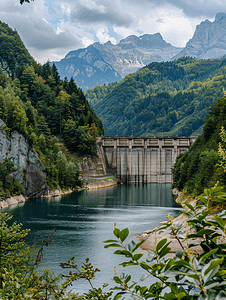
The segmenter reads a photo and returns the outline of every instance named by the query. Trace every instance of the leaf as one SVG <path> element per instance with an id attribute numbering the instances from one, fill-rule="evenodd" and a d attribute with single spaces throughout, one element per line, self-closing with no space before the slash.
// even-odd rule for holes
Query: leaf
<path id="1" fill-rule="evenodd" d="M 114 254 L 119 255 L 123 255 L 127 257 L 131 257 L 132 259 L 132 255 L 131 252 L 130 252 L 126 250 L 116 250 L 114 253 Z"/>
<path id="2" fill-rule="evenodd" d="M 143 281 L 151 275 L 147 274 L 143 274 L 140 279 L 140 281 Z"/>
<path id="3" fill-rule="evenodd" d="M 206 197 L 200 196 L 198 197 L 198 201 L 201 201 L 205 204 L 207 204 L 208 201 L 207 201 Z"/>
<path id="4" fill-rule="evenodd" d="M 120 244 L 112 243 L 114 244 L 105 245 L 104 248 L 115 247 L 121 247 L 121 245 Z"/>
<path id="5" fill-rule="evenodd" d="M 137 261 L 144 255 L 140 253 L 134 255 L 134 260 Z"/>
<path id="6" fill-rule="evenodd" d="M 130 229 L 126 228 L 124 229 L 119 233 L 119 237 L 122 242 L 126 239 L 129 234 L 129 230 Z"/>
<path id="7" fill-rule="evenodd" d="M 116 240 L 110 240 L 112 239 L 104 241 L 102 242 L 105 243 L 110 243 L 119 242 Z"/>
<path id="8" fill-rule="evenodd" d="M 218 251 L 218 248 L 214 249 L 212 249 L 212 250 L 205 254 L 201 257 L 201 262 L 205 262 L 206 259 Z"/>
<path id="9" fill-rule="evenodd" d="M 159 242 L 158 243 L 156 247 L 156 251 L 158 254 L 159 251 L 167 241 L 166 237 L 165 239 L 163 239 Z"/>
<path id="10" fill-rule="evenodd" d="M 114 296 L 113 300 L 116 300 L 121 298 L 121 296 L 122 295 L 118 294 Z"/>
<path id="11" fill-rule="evenodd" d="M 149 289 L 145 286 L 143 287 L 141 287 L 140 290 L 140 294 L 142 295 L 146 294 L 144 293 Z"/>
<path id="12" fill-rule="evenodd" d="M 171 248 L 166 246 L 170 243 L 172 242 L 169 242 L 168 244 L 163 247 L 159 254 L 160 259 L 161 258 L 165 256 L 167 254 L 168 254 L 171 249 Z"/>
<path id="13" fill-rule="evenodd" d="M 120 278 L 116 276 L 114 276 L 113 279 L 116 283 L 121 284 L 121 282 L 122 282 Z"/>
<path id="14" fill-rule="evenodd" d="M 135 262 L 129 261 L 131 262 L 124 262 L 119 265 L 122 265 L 124 267 L 132 265 L 139 265 L 137 264 L 139 263 Z"/>
<path id="15" fill-rule="evenodd" d="M 126 278 L 125 282 L 126 284 L 130 281 L 131 277 L 131 275 L 130 275 Z"/>
<path id="16" fill-rule="evenodd" d="M 177 251 L 175 255 L 177 257 L 181 259 L 183 256 L 185 251 L 183 250 L 179 250 L 181 251 Z"/>
<path id="17" fill-rule="evenodd" d="M 223 258 L 221 259 L 216 259 L 212 260 L 207 264 L 204 266 L 201 272 L 203 279 L 205 285 L 208 281 L 209 280 L 216 274 L 219 269 L 219 265 L 223 262 Z"/>
<path id="18" fill-rule="evenodd" d="M 152 262 L 154 260 L 155 256 L 155 254 L 149 251 L 148 254 L 147 258 L 146 259 L 147 262 Z"/>
<path id="19" fill-rule="evenodd" d="M 224 259 L 222 257 L 221 259 L 217 259 L 211 260 L 211 262 L 209 263 L 203 268 L 202 273 L 202 275 L 204 270 L 204 275 L 206 275 L 209 271 L 213 269 L 217 266 L 218 266 L 222 263 Z"/>
<path id="20" fill-rule="evenodd" d="M 137 244 L 132 240 L 127 246 L 128 250 L 132 252 L 133 252 L 133 250 L 136 246 Z"/>
<path id="21" fill-rule="evenodd" d="M 117 228 L 116 227 L 113 231 L 113 233 L 118 239 L 120 236 L 120 230 Z"/>
<path id="22" fill-rule="evenodd" d="M 176 284 L 177 283 L 170 283 L 170 287 L 172 292 L 175 294 L 179 293 L 178 292 L 178 288 Z"/>
<path id="23" fill-rule="evenodd" d="M 182 266 L 186 267 L 190 269 L 192 269 L 192 268 L 187 261 L 181 259 L 181 260 L 173 262 L 173 265 L 178 267 L 182 267 Z"/>
<path id="24" fill-rule="evenodd" d="M 146 241 L 144 240 L 140 241 L 142 242 L 137 243 L 133 250 L 131 251 L 134 252 Z"/>
<path id="25" fill-rule="evenodd" d="M 214 216 L 213 218 L 224 230 L 225 224 L 224 220 L 220 217 L 218 216 Z"/>
<path id="26" fill-rule="evenodd" d="M 195 209 L 192 205 L 187 202 L 184 202 L 184 203 L 188 208 L 194 212 L 195 210 Z"/>
<path id="27" fill-rule="evenodd" d="M 143 269 L 148 270 L 151 268 L 149 265 L 144 262 L 141 262 L 140 265 Z"/>
<path id="28" fill-rule="evenodd" d="M 222 300 L 226 299 L 226 292 L 224 291 L 220 291 L 218 295 L 216 296 L 215 300 Z"/>

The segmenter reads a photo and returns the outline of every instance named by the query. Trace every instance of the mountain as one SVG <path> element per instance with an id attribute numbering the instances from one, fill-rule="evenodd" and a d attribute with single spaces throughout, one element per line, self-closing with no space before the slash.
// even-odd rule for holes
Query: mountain
<path id="1" fill-rule="evenodd" d="M 199 60 L 189 57 L 184 57 L 177 60 L 166 62 L 153 62 L 135 73 L 132 73 L 119 82 L 88 90 L 85 95 L 87 99 L 104 125 L 106 135 L 162 135 L 190 135 L 194 131 L 204 124 L 204 119 L 211 104 L 215 103 L 218 97 L 223 96 L 223 90 L 226 85 L 226 59 L 204 60 Z"/>
<path id="2" fill-rule="evenodd" d="M 86 90 L 91 87 L 94 87 L 98 85 L 102 85 L 107 84 L 111 82 L 120 81 L 122 77 L 110 64 L 103 59 L 101 52 L 92 45 L 87 48 L 69 52 L 60 62 L 55 62 L 60 74 L 61 78 L 67 77 L 69 78 L 73 77 L 75 80 L 77 85 L 84 90 Z"/>
<path id="3" fill-rule="evenodd" d="M 165 61 L 169 60 L 182 49 L 180 48 L 174 47 L 170 44 L 164 41 L 161 35 L 158 33 L 151 35 L 145 34 L 145 35 L 138 37 L 134 35 L 128 37 L 120 41 L 117 45 L 113 45 L 110 41 L 104 44 L 96 43 L 86 48 L 69 52 L 61 61 L 55 63 L 59 71 L 61 78 L 68 77 L 68 78 L 73 77 L 77 85 L 83 89 L 93 88 L 98 85 L 103 85 L 112 82 L 118 82 L 126 75 L 135 71 L 154 61 Z"/>
<path id="4" fill-rule="evenodd" d="M 197 25 L 193 38 L 189 40 L 184 49 L 174 56 L 174 60 L 180 57 L 189 56 L 194 57 L 198 59 L 204 59 L 215 58 L 220 57 L 226 54 L 226 13 L 218 13 L 216 16 L 214 21 L 212 22 L 208 20 L 203 21 L 200 25 Z"/>
<path id="5" fill-rule="evenodd" d="M 171 44 L 164 41 L 160 33 L 157 33 L 152 35 L 146 34 L 139 37 L 132 35 L 120 41 L 117 45 L 113 45 L 110 41 L 104 44 L 96 43 L 95 42 L 94 46 L 101 51 L 104 60 L 114 67 L 121 75 L 123 77 L 130 73 L 134 73 L 139 69 L 152 62 L 157 61 L 157 62 L 166 61 L 170 60 L 180 49 L 172 46 Z"/>

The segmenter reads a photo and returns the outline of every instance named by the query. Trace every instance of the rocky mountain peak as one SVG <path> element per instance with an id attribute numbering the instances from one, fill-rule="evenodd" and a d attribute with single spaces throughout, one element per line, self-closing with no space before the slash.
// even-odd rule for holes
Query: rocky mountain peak
<path id="1" fill-rule="evenodd" d="M 190 56 L 194 57 L 198 59 L 206 59 L 220 57 L 226 54 L 226 14 L 221 12 L 217 14 L 213 22 L 206 20 L 197 25 L 195 32 L 192 38 L 188 42 L 183 50 L 176 55 L 173 59 L 177 59 L 177 58 L 186 56 Z"/>
<path id="2" fill-rule="evenodd" d="M 79 49 L 74 51 L 70 51 L 60 62 L 55 62 L 62 78 L 67 77 L 73 77 L 78 86 L 83 88 L 83 90 L 112 82 L 120 81 L 125 76 L 130 73 L 134 72 L 148 64 L 154 61 L 166 61 L 170 59 L 182 49 L 175 47 L 165 41 L 159 32 L 155 34 L 146 34 L 138 37 L 133 35 L 121 40 L 117 45 L 113 44 L 109 41 L 103 44 L 97 42 L 83 49 Z"/>
<path id="3" fill-rule="evenodd" d="M 157 34 L 146 34 L 138 37 L 134 35 L 129 36 L 126 38 L 121 40 L 118 45 L 122 47 L 129 44 L 131 45 L 131 48 L 137 47 L 141 48 L 150 49 L 163 48 L 168 47 L 172 47 L 171 44 L 170 44 L 165 41 L 160 33 L 155 33 Z"/>
<path id="4" fill-rule="evenodd" d="M 226 19 L 226 13 L 220 12 L 218 13 L 217 13 L 215 17 L 215 21 L 225 21 Z"/>

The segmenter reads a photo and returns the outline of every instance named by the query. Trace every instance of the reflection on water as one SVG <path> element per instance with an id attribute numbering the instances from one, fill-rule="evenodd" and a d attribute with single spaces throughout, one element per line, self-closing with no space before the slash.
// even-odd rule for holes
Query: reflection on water
<path id="1" fill-rule="evenodd" d="M 43 200 L 39 199 L 28 201 L 15 207 L 10 207 L 3 210 L 13 214 L 16 221 L 23 223 L 25 228 L 31 229 L 28 242 L 32 244 L 35 239 L 39 245 L 55 227 L 57 231 L 51 237 L 51 243 L 49 247 L 44 250 L 44 256 L 40 268 L 49 268 L 57 274 L 62 272 L 59 266 L 60 262 L 65 262 L 71 257 L 75 257 L 78 265 L 84 262 L 85 258 L 89 257 L 92 264 L 101 270 L 94 282 L 96 286 L 100 286 L 104 281 L 112 285 L 111 279 L 114 275 L 114 266 L 122 262 L 122 258 L 113 254 L 115 249 L 104 249 L 103 240 L 114 238 L 112 232 L 115 221 L 118 228 L 122 229 L 126 227 L 130 229 L 130 238 L 146 230 L 151 229 L 159 225 L 159 222 L 164 220 L 166 215 L 170 212 L 174 215 L 178 214 L 180 209 L 176 203 L 170 189 L 170 185 L 129 185 L 128 186 L 122 185 L 102 189 L 86 191 L 81 191 L 55 198 Z M 84 281 L 78 281 L 73 288 L 79 292 L 85 292 L 88 288 Z M 130 267 L 128 271 L 119 267 L 117 270 L 125 272 L 134 272 L 137 276 L 133 279 L 138 281 L 141 274 L 137 270 Z"/>
<path id="2" fill-rule="evenodd" d="M 73 194 L 74 204 L 80 205 L 93 206 L 117 207 L 132 206 L 147 206 L 174 207 L 178 206 L 174 203 L 175 198 L 172 194 L 169 184 L 159 185 L 161 184 L 136 185 L 133 184 L 129 185 L 120 185 L 116 187 L 111 187 L 102 189 L 81 191 Z M 70 203 L 71 197 L 63 196 L 62 202 L 66 202 L 69 201 Z"/>

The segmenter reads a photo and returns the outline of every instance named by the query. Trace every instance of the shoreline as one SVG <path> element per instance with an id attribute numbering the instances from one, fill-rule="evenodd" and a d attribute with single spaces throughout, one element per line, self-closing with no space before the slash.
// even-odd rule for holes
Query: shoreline
<path id="1" fill-rule="evenodd" d="M 151 230 L 147 230 L 144 232 L 136 236 L 140 241 L 144 240 L 145 242 L 139 247 L 143 250 L 150 250 L 154 251 L 157 243 L 161 240 L 166 238 L 167 242 L 171 242 L 170 245 L 170 250 L 169 254 L 175 253 L 178 251 L 183 250 L 181 246 L 182 244 L 185 249 L 187 247 L 187 243 L 184 237 L 179 237 L 180 243 L 178 241 L 167 229 L 163 229 L 156 231 L 163 225 L 167 222 L 167 220 L 159 222 L 159 226 L 158 226 Z M 172 220 L 172 224 L 175 228 L 179 225 L 181 225 L 181 231 L 190 234 L 194 233 L 194 229 L 191 229 L 187 222 L 188 221 L 188 217 L 184 215 L 181 211 L 177 217 Z M 178 195 L 175 201 L 181 205 L 181 210 L 184 210 L 188 211 L 189 209 L 182 204 L 185 202 L 187 202 L 194 206 L 196 205 L 196 200 L 183 195 L 182 193 L 175 189 L 172 191 L 174 195 Z M 199 244 L 202 242 L 202 238 L 194 239 L 190 238 L 188 242 L 190 244 L 198 244 L 190 249 L 190 253 L 195 255 L 199 255 L 202 253 L 202 249 Z"/>
<path id="2" fill-rule="evenodd" d="M 87 184 L 82 187 L 77 187 L 77 188 L 73 190 L 69 189 L 62 190 L 59 188 L 52 190 L 48 190 L 47 193 L 42 195 L 41 198 L 47 199 L 50 198 L 60 196 L 71 193 L 75 191 L 88 190 L 110 187 L 117 185 L 118 181 L 118 180 L 114 178 L 115 179 L 108 178 L 110 179 L 100 180 L 91 179 Z M 4 208 L 6 208 L 12 205 L 16 205 L 20 203 L 24 203 L 26 200 L 33 199 L 35 199 L 31 197 L 31 198 L 25 196 L 21 194 L 16 196 L 10 197 L 4 200 L 0 200 L 0 210 Z"/>

